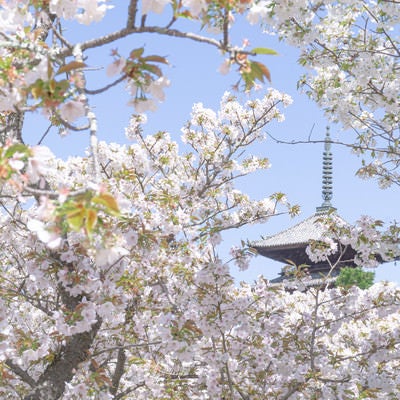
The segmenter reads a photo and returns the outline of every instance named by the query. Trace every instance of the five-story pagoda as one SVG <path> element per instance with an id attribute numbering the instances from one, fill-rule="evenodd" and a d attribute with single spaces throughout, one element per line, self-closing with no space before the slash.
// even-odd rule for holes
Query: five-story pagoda
<path id="1" fill-rule="evenodd" d="M 324 147 L 323 158 L 322 191 L 323 202 L 321 206 L 317 207 L 315 213 L 306 219 L 292 227 L 276 234 L 250 243 L 250 247 L 256 250 L 259 255 L 284 263 L 286 265 L 280 274 L 276 279 L 271 280 L 272 283 L 287 283 L 295 277 L 293 271 L 306 271 L 311 279 L 307 285 L 331 284 L 340 271 L 340 269 L 346 266 L 355 267 L 354 260 L 355 251 L 349 246 L 342 248 L 325 261 L 313 262 L 307 254 L 306 249 L 309 245 L 311 241 L 317 241 L 322 239 L 326 232 L 324 226 L 320 223 L 322 219 L 335 216 L 335 220 L 345 225 L 348 225 L 337 213 L 331 202 L 333 196 L 331 138 L 330 139 L 329 128 L 327 128 Z"/>

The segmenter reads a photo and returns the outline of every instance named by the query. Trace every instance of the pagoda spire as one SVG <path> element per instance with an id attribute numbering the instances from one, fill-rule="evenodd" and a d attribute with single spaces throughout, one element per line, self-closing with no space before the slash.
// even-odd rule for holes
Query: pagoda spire
<path id="1" fill-rule="evenodd" d="M 325 144 L 324 143 L 323 161 L 322 186 L 322 194 L 323 202 L 321 206 L 316 208 L 318 213 L 322 213 L 330 211 L 336 209 L 332 206 L 331 202 L 333 195 L 333 189 L 332 166 L 332 161 L 333 159 L 331 149 L 331 143 L 330 130 L 328 126 L 326 129 Z"/>

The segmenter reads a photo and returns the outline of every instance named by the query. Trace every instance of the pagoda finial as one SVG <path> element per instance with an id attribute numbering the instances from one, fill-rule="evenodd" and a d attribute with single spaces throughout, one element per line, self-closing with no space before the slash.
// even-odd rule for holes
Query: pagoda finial
<path id="1" fill-rule="evenodd" d="M 317 207 L 317 212 L 326 212 L 333 209 L 331 202 L 333 195 L 332 162 L 331 143 L 330 130 L 327 126 L 326 132 L 324 148 L 323 157 L 323 163 L 322 186 L 322 197 L 324 201 L 320 207 Z"/>

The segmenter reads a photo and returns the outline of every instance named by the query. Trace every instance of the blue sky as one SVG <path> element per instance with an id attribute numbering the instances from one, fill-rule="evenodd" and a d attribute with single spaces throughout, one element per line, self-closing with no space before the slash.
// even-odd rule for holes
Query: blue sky
<path id="1" fill-rule="evenodd" d="M 117 43 L 89 51 L 87 63 L 94 71 L 88 73 L 88 88 L 95 89 L 109 83 L 105 70 L 97 67 L 107 66 L 111 61 L 110 50 L 117 47 L 121 54 L 127 54 L 133 49 L 144 45 L 146 53 L 167 56 L 171 65 L 163 70 L 172 84 L 166 91 L 166 101 L 160 105 L 157 112 L 148 114 L 148 122 L 144 129 L 148 133 L 166 129 L 174 138 L 179 139 L 180 129 L 188 119 L 193 103 L 202 102 L 205 106 L 216 109 L 224 91 L 229 90 L 239 77 L 234 72 L 224 77 L 216 71 L 224 59 L 215 48 L 183 39 L 167 38 L 154 34 L 132 36 Z M 293 219 L 286 215 L 271 218 L 267 223 L 233 231 L 225 235 L 226 244 L 239 243 L 241 239 L 257 240 L 262 235 L 271 235 L 297 223 L 315 212 L 315 208 L 321 204 L 322 144 L 284 145 L 269 140 L 255 149 L 259 155 L 269 157 L 273 168 L 256 174 L 240 183 L 241 189 L 258 199 L 278 191 L 286 193 L 290 202 L 300 204 L 302 211 L 300 216 Z M 285 111 L 286 122 L 272 124 L 266 128 L 273 136 L 283 140 L 306 140 L 312 131 L 312 138 L 316 140 L 324 138 L 327 121 L 320 110 L 295 88 L 300 75 L 305 72 L 296 62 L 298 51 L 283 44 L 277 38 L 261 34 L 260 29 L 239 23 L 233 34 L 233 42 L 240 46 L 242 37 L 249 39 L 252 47 L 269 47 L 279 52 L 278 56 L 260 56 L 259 61 L 264 62 L 270 70 L 272 77 L 271 86 L 292 96 L 295 102 Z M 361 180 L 354 176 L 360 161 L 348 149 L 341 146 L 333 146 L 334 168 L 334 196 L 332 202 L 342 217 L 349 222 L 353 222 L 362 215 L 367 215 L 390 222 L 398 218 L 398 189 L 380 190 L 375 182 Z M 129 99 L 122 84 L 106 93 L 92 99 L 99 122 L 99 139 L 126 144 L 124 130 L 134 109 L 126 105 Z M 89 39 L 101 32 L 108 33 L 116 30 L 126 17 L 126 7 L 117 6 L 109 11 L 104 21 L 87 27 L 74 24 L 68 24 L 65 35 L 73 41 Z M 81 155 L 88 142 L 88 138 L 82 139 L 82 133 L 73 133 L 63 138 L 57 137 L 55 131 L 44 141 L 58 156 Z M 244 272 L 235 272 L 235 277 L 239 280 L 253 281 L 260 273 L 270 279 L 275 277 L 280 270 L 281 265 L 260 256 L 254 259 L 249 270 Z M 376 278 L 400 281 L 400 269 L 391 263 L 376 269 Z M 333 140 L 351 141 L 350 132 L 341 132 L 339 127 L 331 125 L 331 135 Z M 33 131 L 32 142 L 41 136 L 44 129 L 37 125 L 33 125 L 40 128 Z M 200 34 L 198 24 L 187 22 L 184 26 Z M 155 24 L 164 18 L 150 14 L 147 22 Z"/>

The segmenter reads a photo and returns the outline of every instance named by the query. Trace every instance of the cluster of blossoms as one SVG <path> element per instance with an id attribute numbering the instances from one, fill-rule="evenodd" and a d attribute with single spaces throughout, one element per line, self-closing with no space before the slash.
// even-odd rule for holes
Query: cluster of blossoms
<path id="1" fill-rule="evenodd" d="M 205 18 L 210 8 L 214 8 L 216 12 L 218 11 L 217 6 L 221 7 L 221 9 L 225 6 L 224 2 L 219 0 L 215 1 L 205 0 L 183 0 L 181 4 L 187 13 L 193 18 Z M 142 9 L 143 14 L 147 14 L 151 12 L 161 14 L 164 10 L 166 6 L 173 6 L 173 0 L 143 0 L 142 3 L 143 11 Z M 251 5 L 256 2 L 250 0 L 235 0 L 229 1 L 229 5 L 228 9 L 232 12 L 234 11 L 242 13 Z"/>
<path id="2" fill-rule="evenodd" d="M 383 222 L 366 216 L 361 217 L 354 225 L 348 224 L 334 213 L 333 214 L 322 217 L 317 222 L 319 228 L 323 233 L 321 238 L 317 240 L 312 240 L 306 250 L 306 252 L 312 262 L 329 261 L 331 256 L 335 255 L 337 262 L 342 262 L 347 249 L 351 248 L 355 252 L 354 259 L 348 260 L 360 266 L 369 268 L 376 267 L 382 262 L 390 261 L 400 256 L 399 235 L 399 228 L 395 225 L 390 226 L 386 231 L 382 230 Z M 332 264 L 332 269 L 336 266 Z"/>
<path id="3" fill-rule="evenodd" d="M 242 105 L 229 93 L 224 94 L 218 113 L 196 104 L 189 122 L 182 130 L 186 153 L 180 154 L 178 145 L 165 131 L 144 137 L 139 126 L 146 120 L 135 116 L 126 130 L 133 143 L 128 146 L 99 142 L 98 160 L 103 174 L 103 183 L 93 187 L 94 196 L 83 191 L 92 172 L 91 158 L 73 158 L 63 161 L 51 157 L 43 158 L 41 170 L 49 187 L 58 188 L 58 198 L 41 200 L 40 206 L 19 203 L 30 198 L 24 193 L 12 203 L 2 205 L 8 210 L 1 215 L 0 243 L 5 250 L 0 257 L 2 271 L 0 323 L 2 343 L 0 395 L 15 400 L 25 393 L 69 400 L 86 399 L 164 399 L 172 390 L 177 398 L 207 399 L 312 398 L 341 398 L 348 392 L 360 397 L 373 393 L 384 399 L 391 399 L 400 389 L 397 371 L 400 357 L 400 330 L 389 328 L 398 325 L 400 291 L 394 286 L 382 282 L 365 291 L 336 289 L 287 292 L 269 285 L 262 277 L 252 285 L 235 285 L 227 263 L 216 255 L 221 231 L 262 220 L 274 214 L 278 202 L 288 205 L 283 196 L 254 202 L 234 187 L 235 179 L 245 173 L 241 163 L 248 161 L 242 154 L 248 145 L 263 138 L 262 128 L 272 120 L 281 118 L 278 106 L 289 99 L 284 95 L 271 90 L 264 99 Z M 246 268 L 249 256 L 245 249 L 236 247 L 230 254 L 240 267 Z M 57 382 L 59 360 L 72 357 L 73 370 L 64 367 L 63 383 Z M 57 247 L 49 243 L 43 232 L 56 233 L 60 233 Z M 89 224 L 93 210 L 98 214 L 97 224 Z M 43 225 L 36 230 L 33 220 L 42 221 Z M 78 193 L 71 197 L 65 187 Z M 79 218 L 85 220 L 84 224 L 76 225 Z M 269 163 L 260 163 L 259 168 L 265 168 Z M 48 392 L 49 385 L 58 389 Z"/>
<path id="4" fill-rule="evenodd" d="M 178 146 L 165 131 L 144 138 L 139 125 L 146 120 L 142 117 L 133 118 L 127 131 L 133 142 L 130 146 L 98 144 L 97 159 L 103 174 L 102 183 L 88 185 L 92 172 L 92 158 L 71 158 L 63 162 L 43 152 L 27 158 L 26 164 L 20 163 L 16 151 L 11 156 L 11 164 L 18 172 L 27 164 L 28 184 L 19 188 L 19 196 L 2 206 L 8 211 L 2 215 L 1 242 L 8 251 L 3 254 L 1 260 L 4 293 L 7 300 L 7 327 L 2 331 L 5 360 L 13 372 L 0 390 L 6 390 L 10 399 L 20 394 L 13 365 L 30 371 L 30 376 L 40 382 L 50 361 L 61 351 L 66 354 L 75 350 L 77 341 L 93 353 L 90 362 L 99 365 L 114 360 L 117 353 L 126 353 L 126 375 L 120 376 L 119 393 L 139 384 L 133 395 L 137 398 L 159 398 L 171 386 L 180 385 L 173 376 L 175 368 L 191 371 L 208 360 L 210 369 L 216 372 L 225 356 L 217 351 L 215 356 L 204 355 L 205 361 L 193 360 L 193 352 L 201 349 L 206 343 L 216 331 L 208 322 L 216 301 L 222 301 L 217 293 L 204 296 L 212 280 L 233 286 L 226 264 L 214 254 L 220 231 L 263 220 L 274 214 L 279 200 L 253 201 L 234 187 L 235 179 L 246 174 L 248 159 L 241 154 L 252 142 L 264 139 L 263 127 L 271 121 L 282 119 L 279 106 L 290 102 L 287 96 L 270 90 L 263 99 L 242 105 L 229 93 L 224 94 L 218 114 L 199 105 L 194 106 L 190 122 L 182 129 L 184 144 L 192 150 L 180 156 Z M 64 398 L 91 397 L 90 393 L 103 393 L 104 398 L 112 398 L 112 388 L 103 389 L 109 378 L 107 374 L 91 368 L 77 359 L 74 373 L 66 371 L 73 379 L 66 388 Z M 54 189 L 55 196 L 38 198 L 38 204 L 30 205 L 30 185 L 44 178 L 46 186 Z M 202 383 L 178 389 L 194 393 L 207 393 L 209 385 L 216 384 L 199 379 Z M 268 162 L 251 160 L 255 165 L 248 170 L 268 167 Z M 29 329 L 21 329 L 21 322 L 30 315 Z M 20 230 L 19 245 L 8 227 L 15 227 L 15 235 Z M 226 391 L 225 384 L 219 382 L 215 391 Z M 35 390 L 45 396 L 44 388 L 39 382 Z M 242 262 L 244 252 L 236 251 L 235 258 Z M 40 336 L 45 332 L 48 339 L 44 343 Z M 204 312 L 203 320 L 195 323 Z M 64 393 L 64 383 L 58 390 Z M 94 385 L 93 376 L 99 377 Z M 27 391 L 23 383 L 20 390 Z M 213 376 L 205 372 L 202 376 Z"/>
<path id="5" fill-rule="evenodd" d="M 399 67 L 399 46 L 400 40 L 398 28 L 400 17 L 400 11 L 397 3 L 388 1 L 363 1 L 359 0 L 343 1 L 257 1 L 251 8 L 247 16 L 251 23 L 263 23 L 267 33 L 277 33 L 289 43 L 301 49 L 300 63 L 310 70 L 299 82 L 312 99 L 316 101 L 326 112 L 327 117 L 341 124 L 346 129 L 354 129 L 357 133 L 354 146 L 367 158 L 360 172 L 363 176 L 376 177 L 384 187 L 399 182 L 399 176 L 396 171 L 398 163 L 399 96 L 400 78 L 396 72 Z M 380 163 L 378 167 L 374 164 L 375 157 L 380 157 Z"/>
<path id="6" fill-rule="evenodd" d="M 374 267 L 378 266 L 380 262 L 392 260 L 400 256 L 399 241 L 399 232 L 396 226 L 391 226 L 387 231 L 381 232 L 382 222 L 373 220 L 369 217 L 364 216 L 352 227 L 342 232 L 341 241 L 344 245 L 348 245 L 357 250 L 356 263 L 362 266 L 370 267 Z"/>
<path id="7" fill-rule="evenodd" d="M 330 256 L 336 254 L 338 251 L 338 245 L 336 241 L 330 237 L 326 236 L 319 240 L 311 242 L 309 246 L 306 248 L 306 252 L 310 260 L 315 263 L 328 260 Z"/>
<path id="8" fill-rule="evenodd" d="M 53 0 L 48 2 L 34 1 L 15 2 L 10 0 L 3 3 L 0 10 L 0 29 L 6 33 L 5 40 L 0 47 L 0 54 L 5 61 L 0 66 L 0 81 L 9 83 L 0 96 L 0 111 L 11 111 L 16 107 L 30 110 L 43 109 L 50 118 L 58 117 L 66 125 L 85 115 L 82 97 L 84 83 L 80 71 L 87 66 L 74 54 L 68 32 L 49 29 L 55 19 L 76 21 L 86 25 L 102 21 L 108 10 L 114 8 L 109 0 Z M 270 72 L 261 62 L 249 62 L 248 55 L 253 51 L 246 49 L 248 42 L 242 47 L 233 46 L 228 43 L 219 42 L 212 36 L 219 35 L 227 35 L 235 19 L 234 14 L 245 14 L 252 6 L 253 2 L 249 0 L 221 1 L 194 1 L 186 0 L 177 4 L 171 0 L 146 0 L 139 2 L 135 2 L 128 6 L 128 27 L 113 35 L 116 39 L 150 31 L 172 36 L 177 35 L 177 31 L 146 26 L 146 18 L 149 13 L 163 13 L 167 7 L 173 11 L 173 18 L 166 26 L 171 27 L 180 16 L 192 18 L 209 27 L 209 37 L 194 39 L 208 42 L 218 47 L 230 57 L 224 65 L 226 73 L 232 64 L 237 64 L 247 89 L 252 88 L 256 80 L 263 82 L 266 77 L 270 82 Z M 156 109 L 157 102 L 165 100 L 163 91 L 170 83 L 158 64 L 167 64 L 167 60 L 159 55 L 142 56 L 143 48 L 134 50 L 126 57 L 113 53 L 116 57 L 107 68 L 107 76 L 121 75 L 116 82 L 126 81 L 126 87 L 132 98 L 130 102 L 138 113 Z M 80 45 L 86 49 L 110 42 L 110 36 L 105 35 L 96 41 L 88 41 Z M 58 79 L 63 73 L 70 73 L 69 79 Z M 142 18 L 139 24 L 135 17 L 140 13 Z M 177 36 L 193 38 L 183 32 Z M 53 40 L 45 41 L 49 35 L 53 35 Z M 33 26 L 32 31 L 24 28 L 28 26 Z M 271 51 L 263 54 L 275 54 Z M 69 60 L 72 55 L 76 60 Z M 66 99 L 71 101 L 66 105 Z"/>
<path id="9" fill-rule="evenodd" d="M 0 81 L 2 85 L 2 90 L 0 98 L 0 111 L 10 111 L 17 107 L 25 106 L 26 97 L 36 101 L 33 107 L 39 106 L 51 110 L 73 94 L 69 92 L 69 83 L 65 80 L 55 80 L 55 74 L 63 61 L 59 56 L 59 45 L 50 46 L 44 42 L 44 33 L 55 17 L 75 20 L 84 24 L 100 21 L 111 6 L 106 5 L 104 0 L 81 0 L 77 1 L 63 0 L 53 0 L 49 2 L 8 0 L 1 3 L 0 16 L 0 27 L 3 34 L 3 41 L 0 47 L 2 62 L 0 70 Z M 28 26 L 33 26 L 32 30 L 25 29 Z M 66 68 L 66 72 L 73 70 Z"/>
<path id="10" fill-rule="evenodd" d="M 77 0 L 79 1 L 71 0 L 50 0 L 49 5 L 49 11 L 61 18 L 68 20 L 74 19 L 75 20 L 82 24 L 88 25 L 94 22 L 98 22 L 103 19 L 107 10 L 112 8 L 113 6 L 107 4 L 109 0 Z"/>

